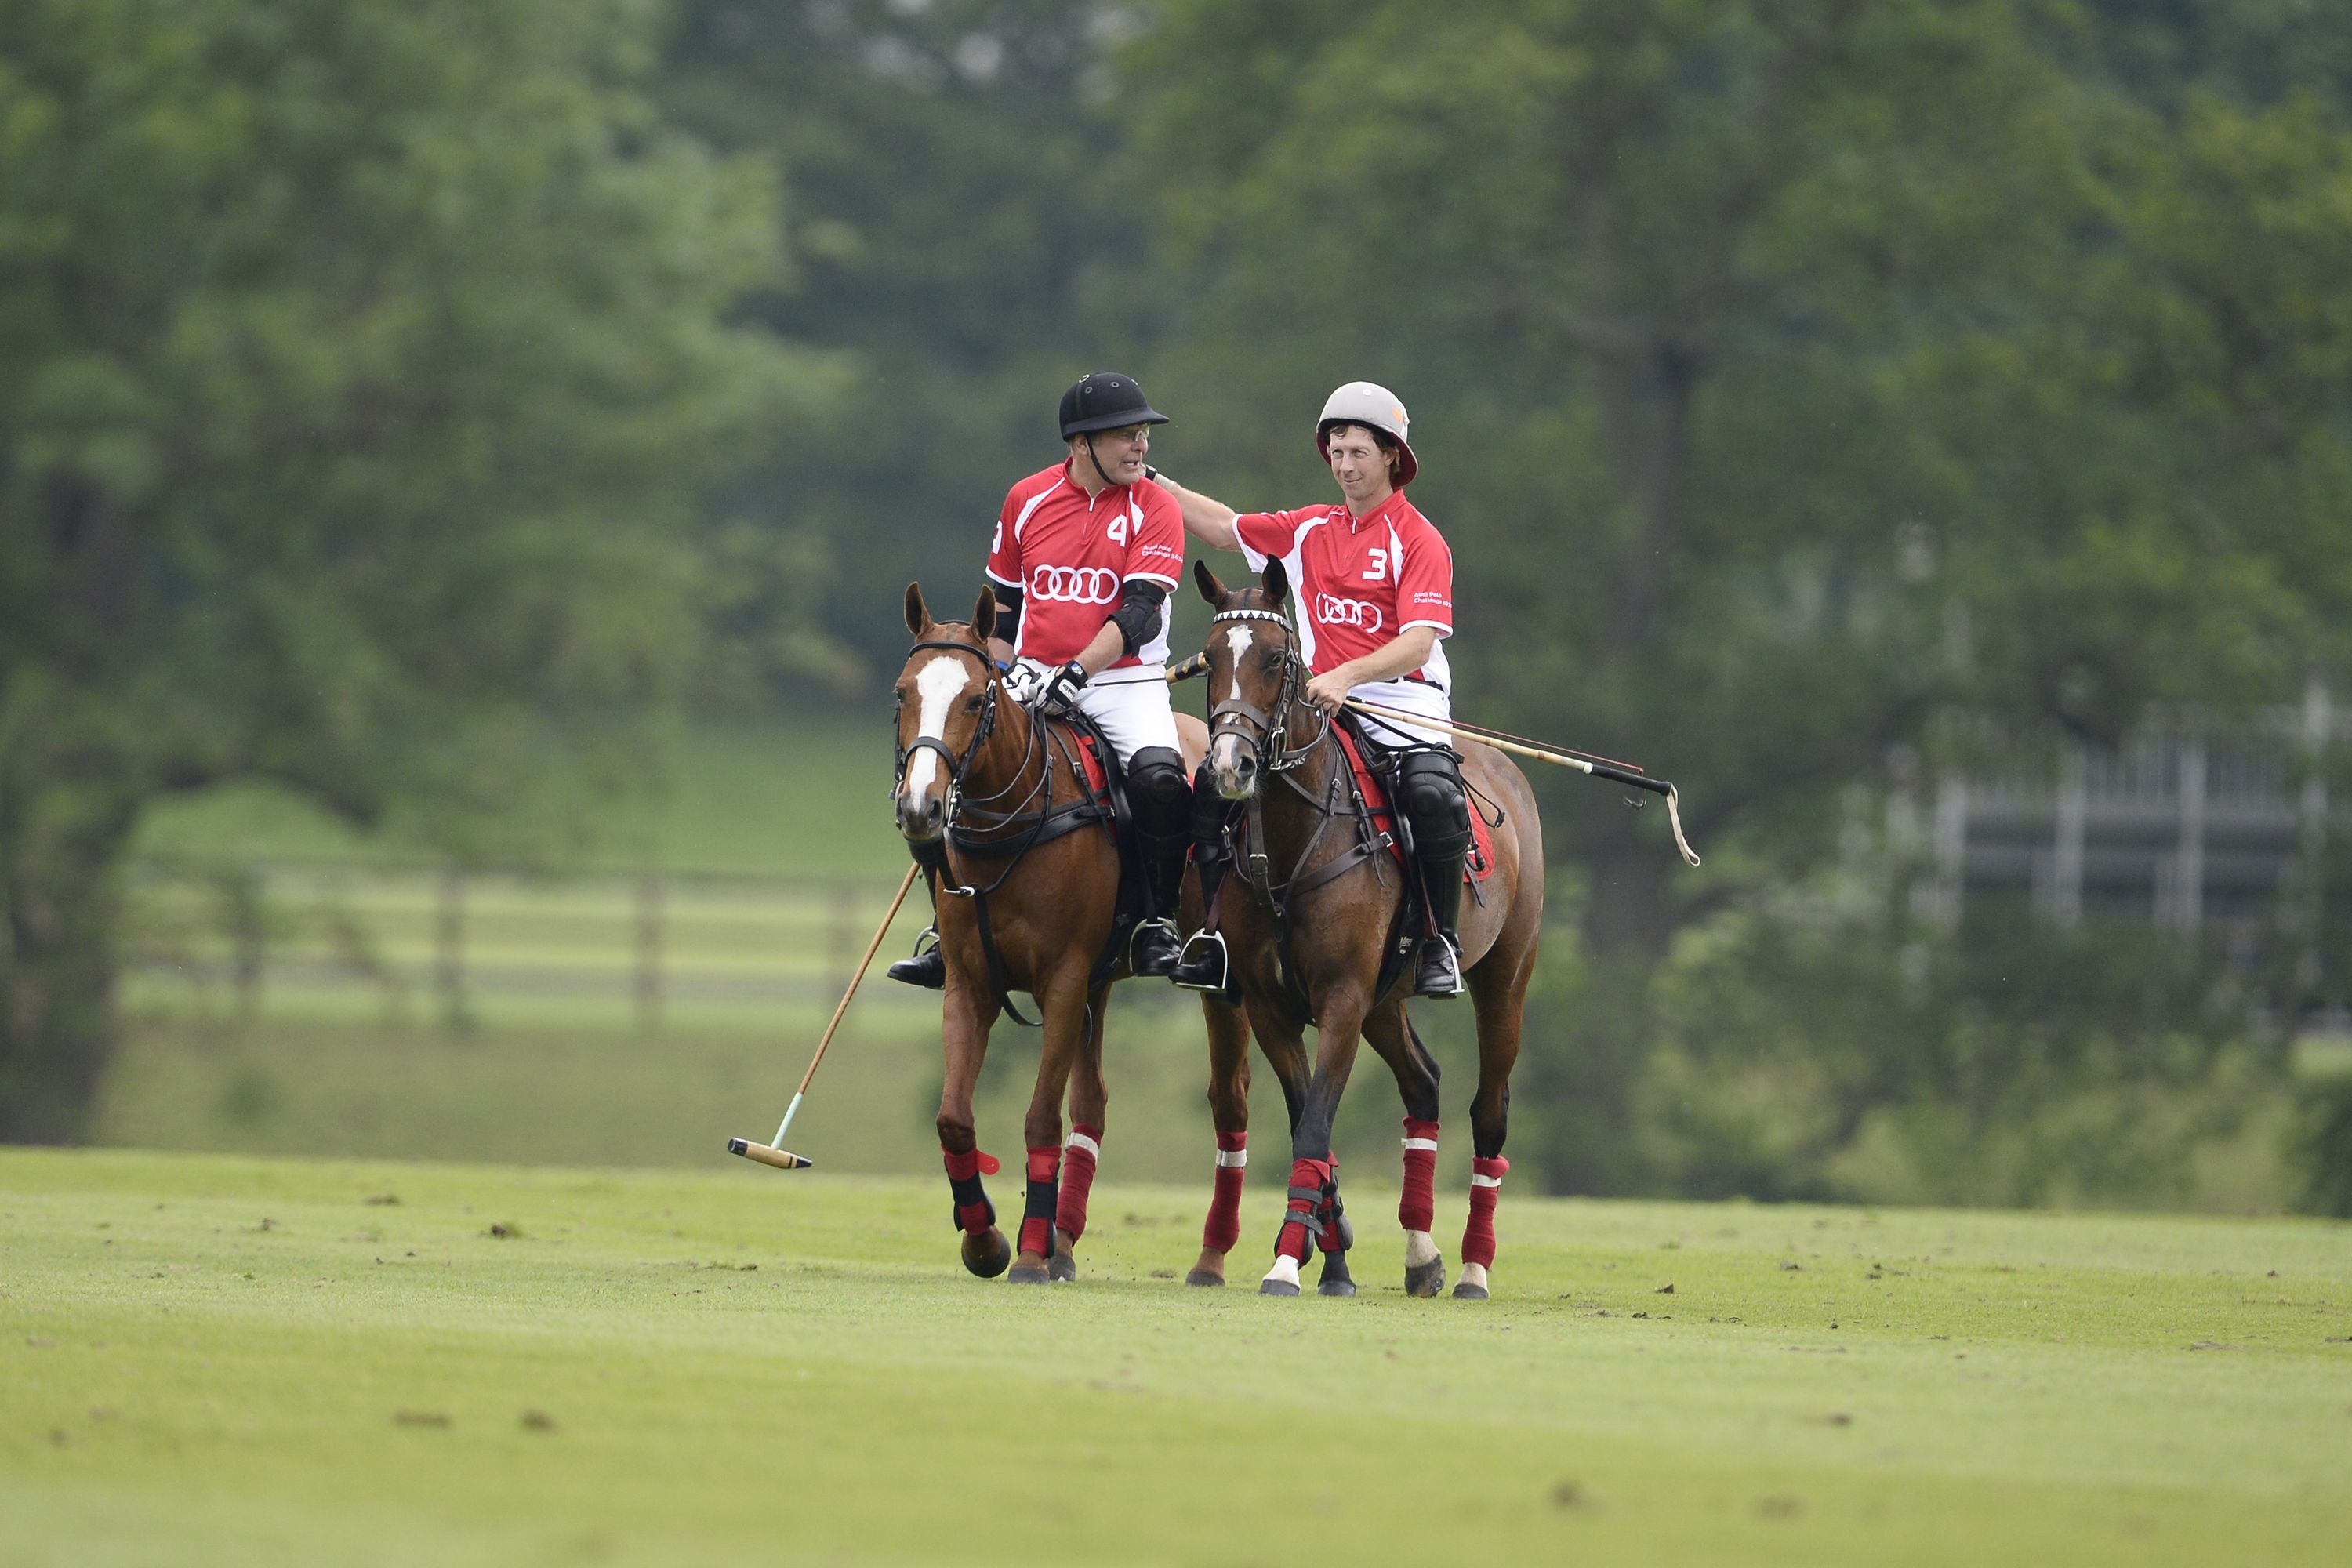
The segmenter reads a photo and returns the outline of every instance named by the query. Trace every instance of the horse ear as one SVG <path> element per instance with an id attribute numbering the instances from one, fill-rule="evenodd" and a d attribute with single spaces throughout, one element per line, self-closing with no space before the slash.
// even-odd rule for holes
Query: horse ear
<path id="1" fill-rule="evenodd" d="M 919 638 L 933 623 L 926 604 L 919 582 L 910 582 L 906 591 L 904 605 L 905 620 L 910 634 Z"/>
<path id="2" fill-rule="evenodd" d="M 972 627 L 976 636 L 984 643 L 993 636 L 995 628 L 995 596 L 992 589 L 983 584 L 975 605 L 972 619 Z"/>
<path id="3" fill-rule="evenodd" d="M 1221 606 L 1226 591 L 1223 585 L 1210 567 L 1205 559 L 1196 558 L 1194 571 L 1196 585 L 1202 597 L 1213 606 Z"/>
<path id="4" fill-rule="evenodd" d="M 1261 578 L 1261 584 L 1272 605 L 1278 609 L 1288 595 L 1290 586 L 1286 565 L 1280 557 L 1269 559 Z"/>

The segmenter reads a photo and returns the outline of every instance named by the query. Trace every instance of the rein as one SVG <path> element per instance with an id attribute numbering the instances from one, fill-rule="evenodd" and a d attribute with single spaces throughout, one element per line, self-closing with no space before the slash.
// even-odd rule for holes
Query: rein
<path id="1" fill-rule="evenodd" d="M 1278 611 L 1241 609 L 1217 613 L 1211 625 L 1260 621 L 1284 627 L 1283 678 L 1271 714 L 1240 698 L 1238 677 L 1234 697 L 1215 705 L 1211 713 L 1212 742 L 1220 732 L 1231 735 L 1258 757 L 1262 773 L 1283 781 L 1318 817 L 1281 884 L 1273 882 L 1264 816 L 1265 782 L 1254 790 L 1247 804 L 1245 878 L 1272 916 L 1278 951 L 1286 953 L 1289 902 L 1299 895 L 1327 884 L 1369 858 L 1384 886 L 1387 877 L 1381 858 L 1390 846 L 1391 834 L 1378 831 L 1370 808 L 1357 794 L 1351 772 L 1332 733 L 1333 719 L 1313 709 L 1318 722 L 1312 738 L 1295 743 L 1290 735 L 1292 718 L 1299 704 L 1302 667 L 1289 619 Z M 1311 872 L 1304 870 L 1338 817 L 1352 817 L 1358 828 L 1358 843 Z M 1294 773 L 1326 748 L 1335 753 L 1328 781 L 1319 799 Z"/>

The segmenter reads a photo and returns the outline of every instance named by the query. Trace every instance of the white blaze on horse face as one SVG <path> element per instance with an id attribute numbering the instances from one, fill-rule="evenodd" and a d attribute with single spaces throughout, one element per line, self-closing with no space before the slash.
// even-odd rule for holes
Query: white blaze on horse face
<path id="1" fill-rule="evenodd" d="M 1223 700 L 1239 700 L 1241 692 L 1240 672 L 1242 661 L 1253 640 L 1251 630 L 1246 625 L 1237 625 L 1228 628 L 1227 638 L 1233 662 L 1233 679 L 1231 688 Z"/>
<path id="2" fill-rule="evenodd" d="M 940 653 L 917 674 L 919 703 L 919 738 L 940 739 L 950 705 L 968 682 L 966 661 L 958 655 Z M 928 747 L 917 752 L 908 763 L 904 788 L 908 801 L 919 801 L 927 796 L 939 765 L 939 752 Z"/>

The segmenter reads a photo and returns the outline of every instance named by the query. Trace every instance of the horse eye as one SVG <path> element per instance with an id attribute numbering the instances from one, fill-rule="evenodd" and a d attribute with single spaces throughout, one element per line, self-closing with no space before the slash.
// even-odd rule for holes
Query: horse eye
<path id="1" fill-rule="evenodd" d="M 973 712 L 978 711 L 982 705 L 982 699 L 977 695 L 967 698 L 964 703 L 965 711 Z"/>

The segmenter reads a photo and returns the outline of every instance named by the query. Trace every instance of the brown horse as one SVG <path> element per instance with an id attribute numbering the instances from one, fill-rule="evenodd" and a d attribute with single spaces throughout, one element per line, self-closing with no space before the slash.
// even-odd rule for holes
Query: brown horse
<path id="1" fill-rule="evenodd" d="M 1310 1238 L 1323 1251 L 1322 1294 L 1354 1293 L 1344 1254 L 1353 1239 L 1339 1203 L 1330 1142 L 1332 1122 L 1362 1037 L 1393 1071 L 1406 1107 L 1403 1201 L 1407 1290 L 1432 1297 L 1444 1288 L 1444 1263 L 1431 1237 L 1439 1070 L 1405 1016 L 1412 971 L 1395 932 L 1408 870 L 1391 857 L 1360 800 L 1330 721 L 1302 699 L 1307 673 L 1283 605 L 1289 586 L 1280 561 L 1269 563 L 1259 588 L 1228 592 L 1203 563 L 1195 563 L 1197 586 L 1217 611 L 1208 643 L 1212 773 L 1222 796 L 1247 805 L 1235 868 L 1220 890 L 1220 922 L 1251 1026 L 1282 1083 L 1293 1125 L 1290 1200 L 1264 1293 L 1294 1296 Z M 1503 1172 L 1510 1077 L 1519 1047 L 1524 994 L 1533 969 L 1545 894 L 1540 828 L 1533 794 L 1517 766 L 1490 746 L 1462 744 L 1464 779 L 1493 827 L 1495 870 L 1475 891 L 1461 921 L 1463 969 L 1475 1011 L 1481 1070 L 1471 1114 L 1475 1159 L 1458 1297 L 1485 1299 L 1495 1247 L 1492 1218 Z M 1247 1069 L 1244 1053 L 1213 1037 L 1211 1104 L 1221 1136 L 1245 1131 Z M 1205 1247 L 1192 1279 L 1221 1283 L 1227 1244 Z M 1311 1068 L 1302 1040 L 1309 1022 L 1319 1031 Z M 1213 1208 L 1210 1232 L 1230 1235 Z"/>
<path id="2" fill-rule="evenodd" d="M 912 849 L 942 870 L 937 924 L 946 969 L 943 1027 L 945 1076 L 937 1123 L 967 1268 L 984 1278 L 1011 1270 L 1015 1283 L 1073 1279 L 1108 1100 L 1101 1066 L 1108 985 L 1127 973 L 1122 952 L 1102 964 L 1118 929 L 1120 861 L 1104 809 L 1088 794 L 1076 735 L 1067 724 L 1038 718 L 1006 694 L 986 645 L 994 628 L 993 595 L 983 588 L 970 625 L 933 622 L 918 585 L 908 587 L 904 616 L 916 643 L 898 679 L 897 819 Z M 1026 990 L 1039 1006 L 1044 1047 L 1025 1122 L 1027 1198 L 1015 1261 L 980 1179 L 998 1167 L 977 1147 L 971 1093 L 1008 990 Z M 1248 1028 L 1241 1012 L 1218 997 L 1202 998 L 1215 1056 L 1245 1054 Z M 1188 773 L 1198 768 L 1207 740 L 1199 720 L 1177 718 Z M 1185 919 L 1198 920 L 1197 879 L 1187 878 Z M 1066 1089 L 1073 1128 L 1066 1152 L 1061 1118 Z"/>

